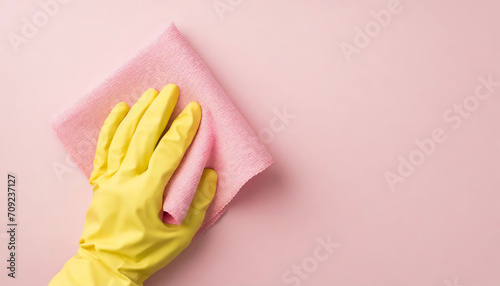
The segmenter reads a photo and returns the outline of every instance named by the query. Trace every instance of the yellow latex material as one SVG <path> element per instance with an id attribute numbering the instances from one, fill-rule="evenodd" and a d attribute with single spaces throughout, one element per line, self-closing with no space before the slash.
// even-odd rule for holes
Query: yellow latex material
<path id="1" fill-rule="evenodd" d="M 214 170 L 205 169 L 187 215 L 181 225 L 166 225 L 161 221 L 163 190 L 182 159 L 186 150 L 190 145 L 198 129 L 201 118 L 201 108 L 197 102 L 191 102 L 173 122 L 169 130 L 162 136 L 178 98 L 180 92 L 175 84 L 169 84 L 159 93 L 153 89 L 148 89 L 131 109 L 123 102 L 116 105 L 104 123 L 97 144 L 94 162 L 94 170 L 89 180 L 93 188 L 93 198 L 86 216 L 83 233 L 79 242 L 78 254 L 71 258 L 50 282 L 51 286 L 90 285 L 140 285 L 152 274 L 169 263 L 187 247 L 204 220 L 206 211 L 214 196 L 217 183 L 217 175 Z"/>

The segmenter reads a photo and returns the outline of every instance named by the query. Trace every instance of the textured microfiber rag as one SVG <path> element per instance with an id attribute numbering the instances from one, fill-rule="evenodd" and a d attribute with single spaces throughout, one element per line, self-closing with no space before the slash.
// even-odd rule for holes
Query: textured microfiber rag
<path id="1" fill-rule="evenodd" d="M 180 90 L 180 98 L 171 118 L 175 118 L 190 101 L 200 102 L 203 114 L 199 130 L 179 167 L 164 191 L 164 223 L 180 224 L 185 217 L 204 167 L 216 169 L 219 177 L 216 195 L 208 211 L 201 231 L 206 230 L 223 214 L 226 206 L 248 180 L 272 164 L 272 157 L 224 92 L 204 63 L 190 47 L 172 22 L 160 36 L 121 67 L 90 92 L 54 118 L 53 127 L 58 137 L 87 177 L 92 173 L 96 142 L 103 123 L 113 106 L 123 100 L 132 106 L 146 89 L 153 87 L 159 90 L 169 83 L 176 83 Z"/>

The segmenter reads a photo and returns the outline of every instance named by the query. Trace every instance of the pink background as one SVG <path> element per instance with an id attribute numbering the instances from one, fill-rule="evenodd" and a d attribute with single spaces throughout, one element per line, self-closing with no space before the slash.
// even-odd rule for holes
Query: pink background
<path id="1" fill-rule="evenodd" d="M 9 42 L 8 33 L 20 34 L 24 17 L 31 19 L 41 8 L 38 1 L 1 0 L 0 5 L 0 83 L 3 90 L 0 103 L 0 177 L 11 171 L 18 175 L 18 245 L 19 249 L 18 279 L 9 279 L 4 265 L 0 273 L 0 285 L 46 285 L 68 258 L 75 254 L 86 211 L 91 199 L 91 188 L 83 175 L 72 163 L 50 127 L 52 116 L 83 95 L 162 31 L 173 20 L 193 48 L 207 64 L 235 104 L 257 132 L 271 128 L 276 109 L 286 109 L 296 117 L 275 129 L 274 137 L 266 143 L 276 161 L 271 168 L 248 183 L 232 203 L 224 217 L 175 261 L 146 281 L 146 285 L 245 285 L 435 286 L 500 286 L 500 132 L 500 86 L 456 129 L 442 118 L 445 112 L 474 94 L 480 75 L 500 81 L 500 1 L 400 1 L 400 12 L 348 62 L 339 47 L 342 42 L 354 44 L 356 27 L 364 28 L 373 18 L 370 12 L 386 9 L 391 0 L 355 1 L 218 1 L 233 4 L 232 10 L 219 17 L 212 1 L 74 1 L 60 5 L 59 11 L 16 53 Z M 441 128 L 448 138 L 393 192 L 384 178 L 385 171 L 397 172 L 400 154 L 407 158 L 417 148 L 414 141 L 429 138 L 435 128 Z M 322 262 L 313 259 L 319 240 L 328 238 L 341 245 Z M 7 259 L 5 241 L 6 195 L 3 191 L 0 200 L 0 261 Z M 311 272 L 298 283 L 287 283 L 281 277 L 303 261 Z M 58 175 L 53 168 L 62 166 L 66 172 Z"/>

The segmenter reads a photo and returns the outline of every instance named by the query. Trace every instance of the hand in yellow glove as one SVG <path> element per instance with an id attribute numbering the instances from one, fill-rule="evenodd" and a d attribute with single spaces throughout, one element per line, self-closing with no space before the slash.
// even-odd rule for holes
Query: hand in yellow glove
<path id="1" fill-rule="evenodd" d="M 206 211 L 214 196 L 217 183 L 217 175 L 214 170 L 205 169 L 187 215 L 181 225 L 166 225 L 161 221 L 163 191 L 170 178 L 180 163 L 186 150 L 190 145 L 199 127 L 201 116 L 201 108 L 197 102 L 191 102 L 173 122 L 166 134 L 160 139 L 178 99 L 179 91 L 176 85 L 170 83 L 159 93 L 153 89 L 147 90 L 136 104 L 129 110 L 129 106 L 123 102 L 116 105 L 103 125 L 98 140 L 93 172 L 89 180 L 94 189 L 92 201 L 86 217 L 83 233 L 80 240 L 78 254 L 71 258 L 51 281 L 50 286 L 90 285 L 139 285 L 156 271 L 165 266 L 187 247 L 204 220 Z"/>

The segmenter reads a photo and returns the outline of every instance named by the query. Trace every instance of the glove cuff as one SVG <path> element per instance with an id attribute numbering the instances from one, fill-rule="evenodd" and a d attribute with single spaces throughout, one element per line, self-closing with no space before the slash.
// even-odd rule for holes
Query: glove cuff
<path id="1" fill-rule="evenodd" d="M 94 258 L 94 256 L 83 249 L 79 248 L 78 254 L 69 259 L 59 273 L 53 278 L 49 284 L 49 286 L 86 286 L 90 285 L 107 286 L 142 286 L 142 284 L 137 284 L 121 274 L 111 270 Z"/>

